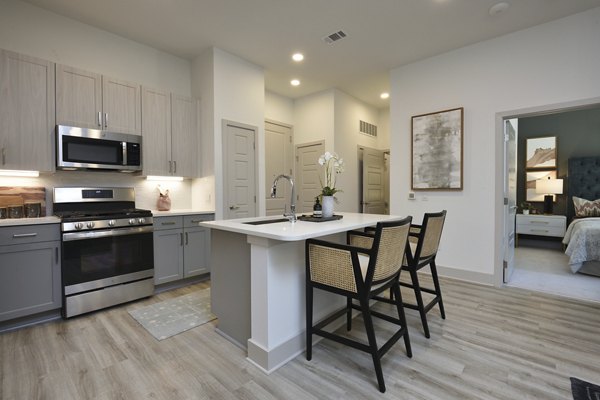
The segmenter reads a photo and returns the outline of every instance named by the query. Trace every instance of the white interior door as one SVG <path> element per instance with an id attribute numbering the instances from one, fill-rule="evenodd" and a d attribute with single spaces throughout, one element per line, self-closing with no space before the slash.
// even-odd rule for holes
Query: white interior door
<path id="1" fill-rule="evenodd" d="M 284 213 L 285 205 L 290 203 L 290 185 L 286 183 L 279 184 L 275 198 L 271 198 L 270 193 L 271 186 L 275 177 L 281 174 L 286 174 L 293 175 L 293 162 L 292 131 L 291 127 L 269 122 L 265 122 L 265 177 L 266 215 L 280 215 Z"/>
<path id="2" fill-rule="evenodd" d="M 509 282 L 514 268 L 515 238 L 515 223 L 517 207 L 516 202 L 517 156 L 516 158 L 517 149 L 518 119 L 504 120 L 504 205 L 505 209 L 504 213 L 505 217 L 504 228 L 504 247 L 505 251 L 504 258 L 503 279 L 504 283 Z"/>
<path id="3" fill-rule="evenodd" d="M 223 121 L 223 136 L 224 140 L 223 153 L 225 182 L 224 187 L 224 219 L 230 219 L 256 216 L 256 188 L 255 165 L 255 139 L 258 128 L 229 121 Z"/>
<path id="4" fill-rule="evenodd" d="M 324 142 L 306 144 L 296 146 L 296 174 L 297 196 L 296 209 L 297 213 L 308 212 L 312 212 L 315 199 L 320 193 L 321 189 L 319 178 L 322 169 L 318 163 L 318 159 L 324 152 Z"/>
<path id="5" fill-rule="evenodd" d="M 384 185 L 385 179 L 385 164 L 384 151 L 363 147 L 362 196 L 362 209 L 363 213 L 374 214 L 385 214 L 386 210 L 385 193 L 385 189 Z"/>

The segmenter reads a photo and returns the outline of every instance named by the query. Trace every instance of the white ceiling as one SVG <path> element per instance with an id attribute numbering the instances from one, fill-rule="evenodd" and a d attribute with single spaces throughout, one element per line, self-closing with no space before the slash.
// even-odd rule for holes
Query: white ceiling
<path id="1" fill-rule="evenodd" d="M 489 8 L 501 0 L 125 0 L 27 0 L 28 2 L 63 15 L 191 60 L 211 46 L 216 46 L 265 68 L 266 89 L 295 99 L 334 86 L 376 107 L 386 107 L 389 101 L 378 98 L 380 93 L 389 89 L 388 70 L 454 49 L 600 6 L 600 0 L 504 0 L 511 4 L 507 11 L 494 16 L 489 15 Z M 320 38 L 341 29 L 347 33 L 348 37 L 333 45 L 324 44 Z M 295 50 L 303 52 L 306 60 L 299 64 L 293 62 L 290 57 Z M 296 77 L 303 83 L 298 87 L 290 87 L 289 80 Z"/>

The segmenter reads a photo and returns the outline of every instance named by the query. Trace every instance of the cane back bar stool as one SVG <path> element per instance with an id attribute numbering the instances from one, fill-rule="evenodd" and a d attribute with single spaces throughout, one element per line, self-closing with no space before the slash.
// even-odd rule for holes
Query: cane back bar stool
<path id="1" fill-rule="evenodd" d="M 378 223 L 374 235 L 370 239 L 373 245 L 366 248 L 311 239 L 307 240 L 305 246 L 306 260 L 306 359 L 312 360 L 312 334 L 317 335 L 371 354 L 380 391 L 385 393 L 385 385 L 381 365 L 381 357 L 403 336 L 408 357 L 412 356 L 410 341 L 405 318 L 399 284 L 399 274 L 406 248 L 411 219 L 411 216 L 400 220 Z M 345 296 L 347 300 L 346 307 L 334 313 L 313 326 L 313 288 L 320 289 Z M 351 313 L 353 308 L 361 311 L 368 339 L 367 344 L 332 333 L 324 331 L 324 327 L 346 313 L 347 319 L 347 329 L 351 330 Z M 395 298 L 387 301 L 396 305 L 398 318 L 371 310 L 369 301 L 387 289 L 391 289 Z M 372 317 L 377 317 L 400 326 L 387 342 L 378 348 L 373 325 Z M 359 304 L 354 304 L 353 299 L 357 300 Z"/>
<path id="2" fill-rule="evenodd" d="M 412 224 L 409 235 L 409 248 L 406 253 L 406 258 L 402 270 L 408 271 L 410 275 L 412 283 L 407 283 L 400 281 L 400 285 L 404 287 L 412 288 L 414 292 L 417 304 L 413 304 L 404 302 L 403 306 L 407 308 L 418 310 L 422 323 L 425 337 L 429 338 L 430 334 L 426 315 L 437 303 L 438 305 L 442 319 L 445 319 L 445 314 L 441 290 L 438 278 L 437 270 L 435 261 L 446 215 L 446 209 L 438 213 L 428 213 L 424 214 L 423 221 L 421 225 Z M 434 286 L 434 289 L 426 288 L 421 287 L 418 278 L 418 271 L 428 265 L 429 265 Z M 434 298 L 425 306 L 421 292 L 433 294 Z M 392 298 L 395 293 L 391 292 Z"/>

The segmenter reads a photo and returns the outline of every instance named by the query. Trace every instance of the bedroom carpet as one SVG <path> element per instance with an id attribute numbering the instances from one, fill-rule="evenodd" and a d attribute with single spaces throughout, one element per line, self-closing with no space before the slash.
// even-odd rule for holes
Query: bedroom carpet
<path id="1" fill-rule="evenodd" d="M 517 287 L 562 296 L 584 300 L 588 300 L 600 302 L 600 278 L 581 274 L 573 274 L 570 270 L 568 264 L 568 258 L 562 251 L 542 248 L 526 247 L 520 247 L 515 250 L 515 268 L 510 281 L 507 286 Z"/>
<path id="2" fill-rule="evenodd" d="M 600 386 L 590 383 L 576 378 L 570 377 L 571 383 L 572 392 L 574 400 L 595 400 L 600 399 Z"/>

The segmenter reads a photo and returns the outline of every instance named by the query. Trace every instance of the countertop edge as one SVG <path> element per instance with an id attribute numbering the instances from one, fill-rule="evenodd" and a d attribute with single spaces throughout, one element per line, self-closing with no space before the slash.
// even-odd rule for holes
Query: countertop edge
<path id="1" fill-rule="evenodd" d="M 45 217 L 31 218 L 7 219 L 0 220 L 0 228 L 5 227 L 18 226 L 29 225 L 52 224 L 58 224 L 61 222 L 60 218 L 53 216 L 49 216 Z"/>
<path id="2" fill-rule="evenodd" d="M 374 225 L 379 221 L 399 219 L 404 218 L 403 216 L 348 213 L 339 212 L 346 217 L 339 220 L 316 223 L 317 222 L 297 221 L 295 227 L 302 226 L 309 228 L 308 232 L 289 233 L 281 232 L 268 232 L 264 230 L 269 226 L 280 229 L 291 226 L 289 225 L 282 226 L 277 224 L 257 225 L 247 225 L 243 222 L 267 219 L 276 219 L 281 217 L 264 217 L 246 218 L 234 220 L 224 220 L 200 222 L 200 226 L 253 236 L 282 241 L 300 241 L 348 231 Z M 361 221 L 353 220 L 356 216 L 361 216 Z M 285 221 L 278 224 L 290 224 Z"/>
<path id="3" fill-rule="evenodd" d="M 214 214 L 216 211 L 202 211 L 186 209 L 182 209 L 180 210 L 161 211 L 155 210 L 151 210 L 154 217 L 164 217 L 175 216 L 196 215 L 205 215 Z"/>

